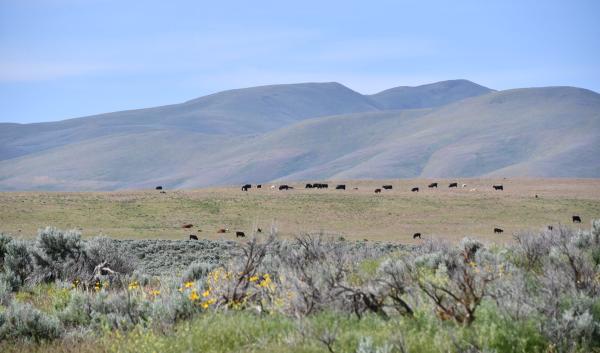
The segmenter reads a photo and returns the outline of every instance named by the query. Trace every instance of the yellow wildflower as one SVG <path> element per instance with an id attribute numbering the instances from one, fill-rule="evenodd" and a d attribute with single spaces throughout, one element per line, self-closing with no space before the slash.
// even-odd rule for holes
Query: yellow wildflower
<path id="1" fill-rule="evenodd" d="M 193 301 L 198 300 L 200 297 L 196 291 L 197 290 L 192 290 L 192 291 L 189 296 L 189 299 Z"/>
<path id="2" fill-rule="evenodd" d="M 210 291 L 207 290 L 203 292 L 202 295 L 204 297 L 208 297 L 210 295 Z"/>
<path id="3" fill-rule="evenodd" d="M 154 296 L 156 296 L 160 295 L 160 290 L 154 289 L 150 291 L 150 294 Z"/>
<path id="4" fill-rule="evenodd" d="M 128 289 L 131 290 L 139 288 L 139 283 L 137 281 L 133 281 L 133 282 L 129 284 Z"/>
<path id="5" fill-rule="evenodd" d="M 185 288 L 189 288 L 193 287 L 194 283 L 190 281 L 189 282 L 185 282 L 184 285 Z"/>
<path id="6" fill-rule="evenodd" d="M 259 284 L 260 287 L 266 288 L 270 286 L 272 282 L 269 274 L 264 274 L 263 277 L 263 279 Z"/>
<path id="7" fill-rule="evenodd" d="M 259 277 L 255 275 L 249 278 L 250 283 L 251 282 L 255 282 L 259 280 L 258 279 Z"/>

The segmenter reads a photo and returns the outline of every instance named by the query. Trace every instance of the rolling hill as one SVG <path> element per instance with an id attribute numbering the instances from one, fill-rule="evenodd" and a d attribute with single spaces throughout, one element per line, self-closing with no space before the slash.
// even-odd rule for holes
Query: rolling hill
<path id="1" fill-rule="evenodd" d="M 511 176 L 560 177 L 600 177 L 600 95 L 588 90 L 570 87 L 529 88 L 495 91 L 465 80 L 453 80 L 415 87 L 398 87 L 367 97 L 336 83 L 318 83 L 266 86 L 221 92 L 176 105 L 115 113 L 42 124 L 0 124 L 0 190 L 42 189 L 47 190 L 109 190 L 131 188 L 147 188 L 159 184 L 172 188 L 185 188 L 278 180 L 369 179 L 373 178 Z"/>

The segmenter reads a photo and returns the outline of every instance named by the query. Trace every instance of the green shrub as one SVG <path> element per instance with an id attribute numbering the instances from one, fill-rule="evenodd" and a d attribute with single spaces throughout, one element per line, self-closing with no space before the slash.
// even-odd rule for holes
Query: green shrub
<path id="1" fill-rule="evenodd" d="M 26 279 L 31 273 L 33 269 L 33 262 L 26 242 L 24 241 L 13 240 L 6 245 L 6 250 L 4 260 L 4 264 L 5 272 L 10 274 L 10 282 L 17 285 L 16 286 L 15 290 L 24 284 Z"/>
<path id="2" fill-rule="evenodd" d="M 195 262 L 189 265 L 182 277 L 184 282 L 191 281 L 195 281 L 200 280 L 206 277 L 215 267 L 215 265 L 210 263 L 204 262 Z"/>
<path id="3" fill-rule="evenodd" d="M 11 237 L 2 233 L 0 233 L 0 272 L 4 271 L 3 270 L 4 258 L 7 250 L 6 248 L 8 244 L 12 241 Z"/>
<path id="4" fill-rule="evenodd" d="M 14 340 L 21 339 L 32 340 L 36 342 L 55 339 L 61 336 L 62 329 L 59 320 L 53 316 L 45 314 L 28 304 L 23 304 L 15 302 L 9 308 L 4 315 L 4 322 L 0 329 L 0 339 Z"/>

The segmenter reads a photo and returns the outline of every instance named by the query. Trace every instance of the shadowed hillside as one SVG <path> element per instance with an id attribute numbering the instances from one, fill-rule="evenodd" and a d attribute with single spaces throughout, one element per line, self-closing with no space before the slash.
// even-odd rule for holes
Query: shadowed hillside
<path id="1" fill-rule="evenodd" d="M 281 85 L 226 91 L 176 105 L 122 112 L 42 124 L 2 124 L 0 131 L 0 189 L 107 190 L 130 188 L 148 188 L 160 183 L 168 187 L 195 187 L 278 180 L 484 176 L 600 177 L 600 95 L 592 91 L 570 87 L 533 88 L 493 91 L 465 80 L 454 80 L 416 87 L 399 87 L 371 96 L 363 96 L 337 83 Z"/>

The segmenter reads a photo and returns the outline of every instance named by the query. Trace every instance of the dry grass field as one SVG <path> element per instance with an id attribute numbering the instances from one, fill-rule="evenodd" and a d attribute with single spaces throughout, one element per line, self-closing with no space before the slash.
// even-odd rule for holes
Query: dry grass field
<path id="1" fill-rule="evenodd" d="M 591 218 L 600 218 L 600 179 L 478 179 L 436 180 L 441 186 L 437 189 L 427 189 L 430 180 L 415 180 L 329 182 L 329 190 L 304 190 L 304 183 L 287 183 L 296 189 L 287 191 L 273 190 L 267 185 L 244 192 L 238 187 L 191 190 L 168 190 L 163 194 L 156 190 L 107 192 L 0 192 L 0 231 L 25 238 L 34 237 L 38 228 L 49 225 L 64 229 L 80 228 L 85 238 L 101 234 L 120 239 L 185 239 L 191 233 L 207 239 L 234 239 L 236 229 L 250 234 L 255 226 L 265 230 L 275 225 L 281 235 L 287 237 L 303 232 L 321 232 L 342 236 L 349 240 L 393 241 L 413 244 L 412 233 L 419 232 L 425 237 L 444 238 L 453 241 L 469 236 L 485 241 L 510 242 L 513 233 L 527 230 L 537 231 L 549 224 L 571 224 L 571 215 L 580 215 L 583 221 L 582 227 L 588 228 Z M 380 194 L 374 194 L 374 189 L 384 184 L 393 184 L 393 190 L 385 190 Z M 331 187 L 339 183 L 347 184 L 347 190 L 335 190 Z M 504 191 L 494 191 L 491 184 L 504 184 Z M 449 181 L 458 181 L 459 188 L 448 189 Z M 501 235 L 492 233 L 495 226 L 505 230 Z M 228 228 L 230 233 L 217 234 L 218 228 Z M 181 229 L 184 223 L 195 224 L 192 229 Z M 409 190 L 417 185 L 421 192 L 415 193 Z"/>

